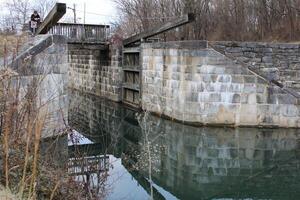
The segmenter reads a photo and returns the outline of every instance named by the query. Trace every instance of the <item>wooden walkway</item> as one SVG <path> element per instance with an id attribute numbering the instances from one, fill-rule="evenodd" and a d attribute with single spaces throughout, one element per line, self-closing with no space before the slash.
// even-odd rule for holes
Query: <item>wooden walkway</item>
<path id="1" fill-rule="evenodd" d="M 58 23 L 61 18 L 65 15 L 66 11 L 66 3 L 56 3 L 55 5 L 40 25 L 36 32 L 37 35 L 41 34 L 45 34 L 62 35 L 67 37 L 69 43 L 83 43 L 102 44 L 106 43 L 107 40 L 110 33 L 110 26 L 106 25 L 88 24 L 62 23 Z"/>

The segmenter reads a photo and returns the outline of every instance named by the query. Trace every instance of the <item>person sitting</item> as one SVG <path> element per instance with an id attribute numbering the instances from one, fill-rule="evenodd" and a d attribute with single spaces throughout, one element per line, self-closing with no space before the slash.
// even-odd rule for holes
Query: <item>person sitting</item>
<path id="1" fill-rule="evenodd" d="M 41 20 L 39 15 L 37 11 L 35 10 L 33 14 L 31 15 L 30 28 L 31 31 L 34 36 L 36 32 L 36 30 L 38 27 L 40 23 L 40 19 Z"/>

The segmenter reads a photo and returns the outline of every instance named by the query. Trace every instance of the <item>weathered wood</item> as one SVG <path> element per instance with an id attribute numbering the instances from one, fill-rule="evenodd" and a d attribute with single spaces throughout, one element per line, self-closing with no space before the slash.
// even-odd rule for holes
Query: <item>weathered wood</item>
<path id="1" fill-rule="evenodd" d="M 99 28 L 97 27 L 106 28 L 110 28 L 110 27 L 109 25 L 97 24 L 90 24 L 76 23 L 77 24 L 73 23 L 68 23 L 62 22 L 60 23 L 56 23 L 56 25 L 67 26 L 85 26 Z"/>
<path id="2" fill-rule="evenodd" d="M 109 34 L 109 25 L 84 24 L 64 23 L 57 23 L 56 25 L 52 26 L 48 32 L 48 33 L 52 34 L 63 35 L 67 37 L 69 43 L 86 43 L 101 44 L 106 42 L 107 41 L 107 37 Z"/>
<path id="3" fill-rule="evenodd" d="M 193 14 L 188 14 L 182 17 L 168 22 L 162 25 L 156 27 L 152 29 L 141 33 L 133 36 L 124 40 L 123 43 L 124 46 L 130 45 L 130 44 L 141 41 L 142 39 L 146 39 L 162 33 L 167 31 L 178 27 L 191 22 L 194 21 L 195 18 Z"/>
<path id="4" fill-rule="evenodd" d="M 44 20 L 40 25 L 36 33 L 39 34 L 46 34 L 51 28 L 53 26 L 63 17 L 66 12 L 66 4 L 64 3 L 56 3 L 55 5 L 49 13 Z"/>

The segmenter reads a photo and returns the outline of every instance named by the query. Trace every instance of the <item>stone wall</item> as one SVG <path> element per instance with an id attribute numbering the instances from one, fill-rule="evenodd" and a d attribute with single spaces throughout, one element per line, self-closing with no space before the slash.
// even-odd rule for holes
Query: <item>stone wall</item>
<path id="1" fill-rule="evenodd" d="M 109 50 L 109 47 L 106 45 L 99 45 L 87 44 L 83 45 L 79 44 L 69 44 L 69 88 L 76 89 L 88 93 L 99 96 L 107 98 L 114 101 L 121 101 L 121 83 L 122 79 L 121 74 L 121 69 L 119 66 L 119 59 L 118 55 L 119 53 L 118 49 Z"/>
<path id="2" fill-rule="evenodd" d="M 6 84 L 10 81 L 11 91 L 17 91 L 15 94 L 20 102 L 20 106 L 24 104 L 24 100 L 26 96 L 32 96 L 34 93 L 34 98 L 31 103 L 34 105 L 33 112 L 42 112 L 46 114 L 46 117 L 42 133 L 42 137 L 51 137 L 61 133 L 66 128 L 68 111 L 67 106 L 67 85 L 68 81 L 67 72 L 68 67 L 67 56 L 67 41 L 63 36 L 53 35 L 43 35 L 31 39 L 23 48 L 21 52 L 13 61 L 9 63 L 9 67 L 14 70 L 15 74 Z M 7 102 L 11 101 L 7 98 Z"/>
<path id="3" fill-rule="evenodd" d="M 234 129 L 214 128 L 201 128 L 184 125 L 166 120 L 152 119 L 159 126 L 156 133 L 150 133 L 148 137 L 152 138 L 152 134 L 164 133 L 150 145 L 164 150 L 158 157 L 160 161 L 155 161 L 152 167 L 159 169 L 157 173 L 153 173 L 153 181 L 162 188 L 166 188 L 179 199 L 207 199 L 222 192 L 234 194 L 238 191 L 244 190 L 245 198 L 255 198 L 261 199 L 279 196 L 288 196 L 290 189 L 279 190 L 274 188 L 267 190 L 259 190 L 260 187 L 265 187 L 275 182 L 280 185 L 285 174 L 293 174 L 295 185 L 290 184 L 289 187 L 298 188 L 297 181 L 300 181 L 300 173 L 295 169 L 300 160 L 296 159 L 299 155 L 298 146 L 299 131 L 295 129 L 265 129 L 243 128 Z M 254 183 L 248 179 L 254 176 L 257 178 Z M 156 155 L 158 151 L 153 151 L 152 155 Z M 274 169 L 275 162 L 279 167 Z M 147 174 L 147 169 L 145 169 L 145 177 Z M 268 190 L 268 194 L 264 193 Z M 291 194 L 295 197 L 295 193 Z M 141 160 L 146 159 L 142 157 Z"/>
<path id="4" fill-rule="evenodd" d="M 295 88 L 299 93 L 300 89 L 300 48 L 300 44 L 280 43 L 268 43 L 246 42 L 219 42 L 210 42 L 211 46 L 228 56 L 235 58 L 240 61 L 244 62 L 248 64 L 255 69 L 262 75 L 267 77 L 271 80 L 275 80 L 281 82 L 285 86 Z"/>
<path id="5" fill-rule="evenodd" d="M 66 38 L 62 36 L 51 35 L 48 37 L 52 37 L 52 42 L 50 46 L 46 48 L 41 52 L 37 54 L 32 57 L 32 63 L 31 68 L 35 68 L 37 74 L 31 77 L 39 84 L 38 91 L 37 100 L 39 106 L 46 105 L 47 113 L 43 135 L 44 137 L 48 137 L 55 136 L 62 133 L 66 128 L 67 124 L 68 112 L 67 88 L 68 82 L 68 77 L 67 73 L 68 67 L 68 62 L 67 58 L 68 47 Z M 28 78 L 28 76 L 22 78 L 23 80 Z M 30 77 L 29 82 L 33 80 Z"/>
<path id="6" fill-rule="evenodd" d="M 206 125 L 252 126 L 275 127 L 300 127 L 298 99 L 274 85 L 270 85 L 268 81 L 254 74 L 244 66 L 235 62 L 222 54 L 213 49 L 208 47 L 207 42 L 203 41 L 190 41 L 186 42 L 175 42 L 146 44 L 142 44 L 142 109 L 167 116 L 178 121 Z"/>
<path id="7" fill-rule="evenodd" d="M 96 143 L 99 142 L 110 142 L 111 138 L 118 137 L 121 131 L 119 124 L 122 120 L 121 118 L 122 112 L 119 104 L 90 94 L 82 93 L 76 90 L 72 90 L 74 91 L 69 91 L 69 122 L 71 127 L 78 132 L 84 135 L 92 141 Z M 110 137 L 106 136 L 110 135 Z"/>

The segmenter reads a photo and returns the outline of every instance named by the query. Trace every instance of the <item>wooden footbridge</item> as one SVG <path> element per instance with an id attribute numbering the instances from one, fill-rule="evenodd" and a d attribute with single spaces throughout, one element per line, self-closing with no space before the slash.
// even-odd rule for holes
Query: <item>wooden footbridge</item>
<path id="1" fill-rule="evenodd" d="M 104 44 L 107 40 L 110 33 L 110 25 L 85 24 L 76 23 L 58 23 L 59 20 L 65 15 L 67 7 L 65 3 L 56 3 L 55 5 L 40 25 L 36 33 L 37 34 L 48 34 L 63 35 L 68 38 L 68 43 L 87 43 Z"/>

